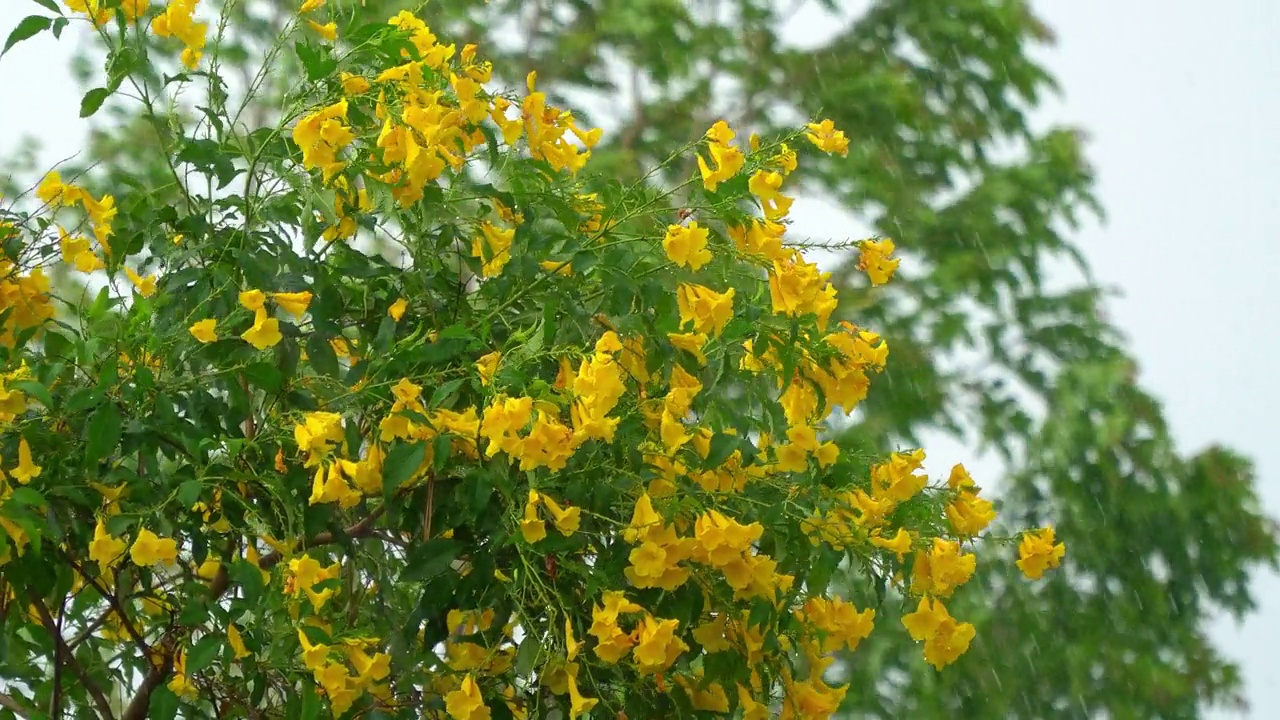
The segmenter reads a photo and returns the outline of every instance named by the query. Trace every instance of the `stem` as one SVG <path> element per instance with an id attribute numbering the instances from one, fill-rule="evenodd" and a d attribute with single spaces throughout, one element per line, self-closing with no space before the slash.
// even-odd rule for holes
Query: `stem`
<path id="1" fill-rule="evenodd" d="M 55 643 L 55 693 L 60 695 L 56 677 L 62 664 L 60 658 L 65 657 L 66 664 L 76 676 L 90 696 L 100 717 L 108 720 L 114 717 L 109 703 L 99 687 L 87 674 L 71 652 L 43 600 L 33 590 L 27 590 L 28 597 L 34 606 L 42 624 L 52 637 Z M 59 701 L 56 697 L 52 703 L 56 711 Z M 52 717 L 58 717 L 55 713 Z"/>
<path id="2" fill-rule="evenodd" d="M 18 717 L 27 720 L 33 717 L 31 711 L 12 697 L 4 693 L 0 693 L 0 706 L 8 710 Z"/>
<path id="3" fill-rule="evenodd" d="M 372 533 L 375 523 L 387 509 L 385 504 L 375 509 L 364 519 L 336 534 L 329 531 L 324 531 L 303 541 L 301 549 L 330 544 L 343 537 L 352 539 L 366 537 Z M 215 601 L 229 589 L 231 578 L 223 568 L 210 586 L 211 597 Z M 283 555 L 277 550 L 260 557 L 259 568 L 263 570 L 270 570 L 283 559 Z"/>

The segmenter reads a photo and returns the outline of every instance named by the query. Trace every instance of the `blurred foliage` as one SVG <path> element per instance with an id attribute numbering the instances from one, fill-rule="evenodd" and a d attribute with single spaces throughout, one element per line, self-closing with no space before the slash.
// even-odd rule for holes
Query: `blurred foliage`
<path id="1" fill-rule="evenodd" d="M 845 709 L 864 716 L 929 718 L 1046 717 L 1191 718 L 1213 705 L 1242 703 L 1239 673 L 1206 638 L 1205 624 L 1219 610 L 1239 617 L 1253 609 L 1249 573 L 1277 561 L 1277 530 L 1259 507 L 1249 460 L 1220 447 L 1188 456 L 1175 448 L 1158 402 L 1143 391 L 1119 333 L 1101 314 L 1102 293 L 1069 236 L 1084 215 L 1100 213 L 1079 132 L 1068 127 L 1033 128 L 1028 117 L 1055 82 L 1030 51 L 1053 37 L 1025 0 L 878 0 L 857 3 L 749 0 L 438 0 L 420 11 L 444 36 L 481 44 L 504 81 L 517 88 L 532 67 L 552 101 L 586 108 L 585 123 L 607 128 L 592 167 L 625 180 L 665 161 L 660 151 L 693 140 L 716 119 L 770 137 L 808 116 L 831 117 L 852 139 L 848 159 L 805 163 L 791 181 L 824 195 L 875 232 L 900 239 L 903 268 L 896 283 L 873 297 L 851 284 L 852 257 L 837 270 L 845 310 L 886 336 L 895 354 L 884 379 L 865 403 L 847 442 L 917 443 L 920 433 L 938 429 L 996 452 L 1011 471 L 986 483 L 1001 488 L 1005 523 L 1023 526 L 1052 520 L 1072 548 L 1067 571 L 1038 586 L 1012 582 L 1005 566 L 980 569 L 974 606 L 956 610 L 979 626 L 973 651 L 944 673 L 935 673 L 911 650 L 873 636 L 841 670 L 857 686 L 876 690 L 848 696 Z M 282 94 L 297 76 L 287 57 L 262 57 L 294 7 L 289 2 L 229 0 L 222 7 L 243 34 L 225 39 L 216 62 L 239 71 L 243 84 Z M 163 128 L 141 127 L 128 139 L 117 128 L 95 135 L 90 162 L 100 163 L 104 183 L 129 176 L 145 187 L 163 187 L 167 170 L 148 149 Z M 422 5 L 401 0 L 331 1 L 354 26 Z M 646 181 L 667 188 L 691 169 L 677 166 Z M 812 17 L 799 32 L 803 47 L 783 36 L 802 9 Z M 118 114 L 113 124 L 140 122 Z"/>

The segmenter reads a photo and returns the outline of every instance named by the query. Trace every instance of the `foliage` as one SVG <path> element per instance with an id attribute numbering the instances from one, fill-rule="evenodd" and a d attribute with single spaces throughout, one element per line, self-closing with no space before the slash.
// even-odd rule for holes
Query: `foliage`
<path id="1" fill-rule="evenodd" d="M 845 156 L 850 142 L 830 119 L 743 143 L 723 120 L 655 166 L 653 177 L 683 178 L 670 190 L 585 169 L 602 134 L 548 103 L 531 72 L 522 96 L 498 92 L 476 47 L 448 44 L 411 12 L 339 29 L 323 0 L 309 0 L 281 30 L 266 62 L 296 59 L 301 68 L 275 114 L 256 125 L 233 107 L 217 51 L 239 29 L 230 13 L 217 21 L 193 0 L 76 1 L 66 4 L 107 48 L 106 83 L 85 94 L 83 116 L 117 99 L 137 108 L 163 158 L 163 174 L 97 192 L 56 170 L 4 211 L 0 406 L 7 477 L 0 476 L 3 708 L 19 716 L 97 713 L 100 717 L 390 717 L 661 716 L 830 717 L 847 695 L 823 679 L 838 650 L 852 651 L 871 634 L 880 607 L 907 604 L 896 643 L 923 642 L 923 659 L 940 670 L 967 652 L 976 630 L 943 605 L 975 574 L 977 538 L 1017 545 L 1018 569 L 1033 580 L 1060 563 L 1065 549 L 1048 527 L 1013 538 L 985 533 L 996 514 L 961 465 L 934 485 L 920 472 L 923 452 L 856 453 L 831 442 L 826 417 L 856 408 L 887 361 L 889 345 L 871 330 L 832 320 L 840 293 L 800 251 L 784 244 L 788 177 L 816 151 Z M 888 282 L 898 266 L 891 240 L 860 241 L 858 264 L 873 286 Z M 40 2 L 57 15 L 21 24 L 10 45 L 67 20 L 56 4 Z M 161 110 L 193 88 L 201 95 L 195 123 Z M 86 276 L 80 297 L 50 285 L 46 266 Z M 842 599 L 826 591 L 842 566 L 866 581 Z"/>

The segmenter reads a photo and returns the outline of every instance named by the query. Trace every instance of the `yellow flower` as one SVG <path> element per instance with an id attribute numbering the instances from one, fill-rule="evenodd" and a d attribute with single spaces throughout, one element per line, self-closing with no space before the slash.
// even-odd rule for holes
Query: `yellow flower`
<path id="1" fill-rule="evenodd" d="M 1061 560 L 1065 554 L 1065 544 L 1055 542 L 1055 530 L 1051 527 L 1046 527 L 1038 530 L 1024 533 L 1018 548 L 1019 560 L 1015 563 L 1028 579 L 1039 579 L 1045 571 L 1059 567 Z"/>
<path id="2" fill-rule="evenodd" d="M 641 672 L 652 673 L 663 671 L 672 665 L 682 652 L 689 649 L 676 633 L 680 622 L 675 619 L 656 619 L 651 616 L 646 615 L 638 629 L 638 640 L 633 656 L 637 665 Z"/>
<path id="3" fill-rule="evenodd" d="M 283 337 L 279 330 L 279 321 L 268 317 L 264 309 L 258 309 L 255 315 L 255 323 L 240 336 L 260 351 L 269 349 L 281 341 Z"/>
<path id="4" fill-rule="evenodd" d="M 217 323 L 216 319 L 210 318 L 198 321 L 188 328 L 190 334 L 201 343 L 211 343 L 216 341 L 217 337 L 215 329 Z"/>
<path id="5" fill-rule="evenodd" d="M 306 291 L 300 292 L 292 292 L 288 293 L 282 292 L 272 293 L 271 297 L 278 306 L 293 315 L 300 320 L 306 312 L 313 297 L 312 292 Z"/>
<path id="6" fill-rule="evenodd" d="M 571 263 L 566 261 L 548 260 L 539 263 L 540 268 L 547 272 L 556 274 L 561 276 L 568 277 L 573 276 L 573 268 Z"/>
<path id="7" fill-rule="evenodd" d="M 462 683 L 459 689 L 449 692 L 445 697 L 447 713 L 454 720 L 488 720 L 491 716 L 490 710 L 485 704 L 479 688 L 472 675 L 468 674 Z"/>
<path id="8" fill-rule="evenodd" d="M 481 381 L 482 386 L 488 386 L 492 380 L 502 356 L 500 351 L 493 351 L 478 359 L 475 365 Z"/>
<path id="9" fill-rule="evenodd" d="M 63 261 L 73 265 L 79 272 L 90 273 L 104 267 L 103 261 L 91 250 L 90 241 L 83 237 L 72 237 L 59 225 L 59 244 Z"/>
<path id="10" fill-rule="evenodd" d="M 663 240 L 663 246 L 668 258 L 681 267 L 687 266 L 696 271 L 712 260 L 712 254 L 707 248 L 709 231 L 695 222 L 691 222 L 687 227 L 679 225 L 669 225 Z"/>
<path id="11" fill-rule="evenodd" d="M 678 308 L 681 320 L 681 325 L 692 324 L 695 332 L 703 333 L 710 332 L 716 336 L 720 335 L 733 315 L 733 300 L 736 290 L 730 287 L 725 293 L 718 293 L 704 286 L 681 283 L 677 289 Z"/>
<path id="12" fill-rule="evenodd" d="M 719 184 L 733 177 L 745 165 L 745 157 L 739 149 L 729 144 L 736 135 L 724 120 L 719 120 L 706 133 L 709 143 L 708 148 L 711 155 L 711 163 L 707 162 L 701 154 L 697 154 L 697 161 L 705 188 L 713 193 Z"/>
<path id="13" fill-rule="evenodd" d="M 327 0 L 305 0 L 298 11 L 299 15 L 311 12 L 324 6 Z"/>
<path id="14" fill-rule="evenodd" d="M 540 501 L 540 496 L 536 491 L 530 490 L 520 526 L 521 534 L 527 543 L 533 544 L 545 538 L 546 534 L 545 523 L 538 517 L 537 508 Z"/>
<path id="15" fill-rule="evenodd" d="M 914 640 L 925 642 L 924 656 L 926 661 L 940 670 L 966 652 L 976 633 L 974 626 L 969 623 L 958 623 L 949 613 L 941 601 L 923 597 L 916 611 L 903 617 L 902 622 Z"/>
<path id="16" fill-rule="evenodd" d="M 345 72 L 340 74 L 340 81 L 344 94 L 349 96 L 362 94 L 371 90 L 371 85 L 369 81 L 363 77 L 349 73 Z"/>
<path id="17" fill-rule="evenodd" d="M 554 525 L 561 534 L 567 537 L 576 532 L 579 528 L 581 511 L 579 507 L 562 508 L 548 495 L 541 498 L 552 516 Z"/>
<path id="18" fill-rule="evenodd" d="M 227 626 L 227 634 L 228 642 L 233 650 L 235 659 L 242 659 L 252 654 L 246 647 L 239 630 L 233 622 Z"/>
<path id="19" fill-rule="evenodd" d="M 174 676 L 167 684 L 168 688 L 176 695 L 190 701 L 196 699 L 199 694 L 198 689 L 185 673 L 186 652 L 180 652 L 175 659 L 174 666 Z"/>
<path id="20" fill-rule="evenodd" d="M 399 322 L 405 314 L 409 303 L 403 298 L 399 298 L 388 308 L 388 314 L 394 321 Z"/>
<path id="21" fill-rule="evenodd" d="M 959 543 L 935 538 L 931 549 L 927 552 L 918 552 L 913 562 L 911 590 L 916 594 L 929 594 L 944 598 L 950 596 L 955 589 L 969 580 L 973 575 L 976 565 L 976 558 L 972 553 L 962 554 Z"/>
<path id="22" fill-rule="evenodd" d="M 780 173 L 758 170 L 753 174 L 748 183 L 749 192 L 764 201 L 769 201 L 777 196 L 783 181 L 783 177 Z"/>
<path id="23" fill-rule="evenodd" d="M 140 276 L 130 268 L 124 267 L 125 272 L 131 282 L 143 298 L 152 296 L 156 291 L 156 278 L 154 274 L 149 275 L 144 278 Z"/>
<path id="24" fill-rule="evenodd" d="M 886 239 L 878 241 L 866 240 L 859 243 L 860 255 L 857 265 L 858 269 L 866 272 L 873 285 L 881 285 L 889 282 L 899 265 L 899 259 L 888 257 L 895 251 L 895 246 L 892 240 Z"/>
<path id="25" fill-rule="evenodd" d="M 265 308 L 266 295 L 261 290 L 253 289 L 254 290 L 243 291 L 239 293 L 238 298 L 239 303 L 245 308 L 253 312 L 256 312 Z"/>
<path id="26" fill-rule="evenodd" d="M 567 679 L 567 687 L 570 698 L 570 707 L 569 720 L 576 720 L 576 718 L 589 712 L 597 705 L 599 699 L 583 697 L 579 689 L 577 683 L 576 674 L 570 674 Z"/>
<path id="27" fill-rule="evenodd" d="M 36 193 L 38 199 L 47 204 L 54 205 L 70 206 L 89 197 L 87 193 L 80 187 L 63 182 L 59 172 L 51 171 L 45 177 L 37 188 Z"/>
<path id="28" fill-rule="evenodd" d="M 19 483 L 24 485 L 29 483 L 33 479 L 40 476 L 42 468 L 34 464 L 33 461 L 30 448 L 25 438 L 21 438 L 19 445 L 19 461 L 17 466 L 9 472 Z"/>
<path id="29" fill-rule="evenodd" d="M 889 550 L 897 555 L 900 563 L 906 554 L 911 551 L 912 539 L 911 534 L 903 528 L 899 528 L 896 534 L 893 538 L 887 539 L 880 535 L 879 529 L 875 531 L 870 538 L 872 544 L 878 547 Z"/>
<path id="30" fill-rule="evenodd" d="M 704 333 L 668 333 L 667 337 L 674 347 L 691 354 L 698 360 L 699 366 L 706 366 L 707 358 L 703 349 L 709 337 Z"/>
<path id="31" fill-rule="evenodd" d="M 504 267 L 510 260 L 509 252 L 515 235 L 515 229 L 503 229 L 485 221 L 481 226 L 481 235 L 473 240 L 472 251 L 472 256 L 482 260 L 481 276 L 486 277 L 493 277 L 499 275 Z"/>
<path id="32" fill-rule="evenodd" d="M 126 542 L 109 534 L 103 521 L 100 517 L 95 528 L 94 537 L 88 546 L 90 560 L 98 563 L 101 572 L 106 573 L 109 567 L 125 553 L 127 546 Z"/>
<path id="33" fill-rule="evenodd" d="M 842 131 L 835 129 L 833 121 L 828 118 L 818 123 L 808 123 L 806 137 L 813 145 L 830 154 L 847 155 L 849 142 Z"/>
<path id="34" fill-rule="evenodd" d="M 171 539 L 160 538 L 148 529 L 141 529 L 130 550 L 130 557 L 137 566 L 151 566 L 161 564 L 170 564 L 176 561 L 177 544 L 175 540 Z"/>
<path id="35" fill-rule="evenodd" d="M 336 41 L 337 37 L 337 32 L 336 23 L 332 21 L 324 25 L 312 20 L 307 20 L 308 25 L 323 39 L 330 42 Z"/>
<path id="36" fill-rule="evenodd" d="M 329 651 L 329 646 L 323 643 L 312 644 L 302 628 L 297 628 L 297 634 L 303 653 L 302 659 L 305 666 L 314 671 L 322 668 L 326 663 Z"/>

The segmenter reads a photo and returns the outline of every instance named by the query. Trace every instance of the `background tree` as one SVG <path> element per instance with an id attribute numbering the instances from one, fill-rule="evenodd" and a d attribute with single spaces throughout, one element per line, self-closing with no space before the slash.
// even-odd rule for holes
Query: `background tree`
<path id="1" fill-rule="evenodd" d="M 850 302 L 859 322 L 884 332 L 895 354 L 884 381 L 849 429 L 845 442 L 915 443 L 921 433 L 936 429 L 997 452 L 1009 469 L 1006 478 L 979 479 L 1000 488 L 1007 519 L 1022 524 L 1053 520 L 1074 545 L 1071 569 L 1041 587 L 1019 586 L 998 570 L 978 573 L 988 592 L 974 594 L 970 616 L 984 615 L 973 651 L 944 676 L 874 637 L 841 670 L 878 692 L 848 696 L 848 709 L 894 717 L 908 711 L 919 717 L 1035 717 L 1107 713 L 1119 717 L 1195 717 L 1208 705 L 1239 701 L 1239 675 L 1206 638 L 1204 623 L 1218 609 L 1239 615 L 1252 609 L 1248 576 L 1257 565 L 1277 562 L 1276 532 L 1258 508 L 1248 460 L 1219 447 L 1188 457 L 1173 446 L 1157 402 L 1142 390 L 1121 338 L 1100 313 L 1102 294 L 1068 236 L 1081 213 L 1098 212 L 1078 133 L 1066 127 L 1034 132 L 1026 118 L 1054 81 L 1027 53 L 1053 36 L 1020 0 L 877 0 L 851 8 L 823 1 L 838 31 L 813 48 L 787 45 L 781 31 L 803 2 L 624 0 L 544 2 L 440 0 L 423 12 L 443 36 L 481 43 L 512 88 L 534 67 L 552 100 L 575 99 L 597 111 L 585 119 L 606 129 L 594 161 L 619 177 L 639 178 L 667 149 L 695 138 L 717 118 L 768 137 L 801 118 L 828 115 L 851 136 L 849 162 L 809 162 L 793 179 L 821 192 L 874 230 L 903 240 L 904 268 L 889 290 Z M 245 32 L 223 45 L 218 61 L 239 70 L 244 82 L 286 93 L 297 71 L 286 54 L 262 65 L 262 51 L 296 9 L 292 3 L 227 2 L 223 8 Z M 165 129 L 137 124 L 136 134 L 99 133 L 93 145 L 103 176 L 161 179 L 167 171 L 143 150 Z M 338 4 L 352 27 L 418 4 L 383 0 Z M 858 297 L 848 259 L 834 272 L 844 297 Z M 647 181 L 668 187 L 692 169 L 676 167 Z M 111 138 L 127 138 L 127 158 Z M 855 587 L 866 579 L 848 576 L 839 581 Z"/>

